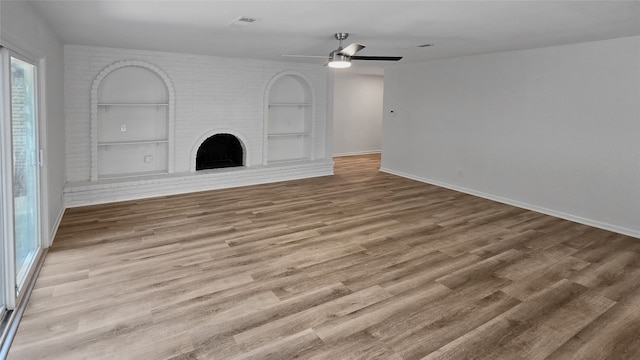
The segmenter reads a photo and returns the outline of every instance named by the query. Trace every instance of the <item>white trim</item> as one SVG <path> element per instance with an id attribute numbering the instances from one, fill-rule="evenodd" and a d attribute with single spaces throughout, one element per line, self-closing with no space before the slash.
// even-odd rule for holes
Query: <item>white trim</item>
<path id="1" fill-rule="evenodd" d="M 243 167 L 249 167 L 251 166 L 249 150 L 248 143 L 245 137 L 239 133 L 233 130 L 229 129 L 213 129 L 204 134 L 198 139 L 194 145 L 191 150 L 190 165 L 189 172 L 196 172 L 196 167 L 197 153 L 202 143 L 210 137 L 219 134 L 229 134 L 235 136 L 240 142 L 243 149 Z"/>
<path id="2" fill-rule="evenodd" d="M 6 35 L 10 32 L 3 30 L 1 31 L 2 37 L 0 37 L 0 43 L 1 41 L 0 47 L 5 48 L 15 54 L 17 54 L 27 59 L 38 59 L 43 56 L 39 56 L 32 52 L 27 50 L 20 46 L 16 46 L 18 44 L 6 39 Z M 14 50 L 18 48 L 20 50 Z"/>
<path id="3" fill-rule="evenodd" d="M 3 241 L 2 243 L 3 267 L 0 274 L 3 278 L 4 289 L 2 294 L 4 298 L 5 307 L 9 310 L 14 310 L 16 306 L 15 285 L 16 287 L 15 270 L 15 256 L 14 258 L 15 244 L 13 230 L 13 226 L 8 224 L 13 224 L 13 198 L 9 195 L 13 194 L 12 173 L 12 148 L 10 96 L 10 81 L 7 80 L 0 82 L 0 102 L 4 105 L 0 107 L 4 111 L 0 116 L 0 146 L 3 146 L 1 153 L 3 159 L 0 159 L 0 183 L 1 191 L 4 195 L 0 205 L 3 209 L 2 214 L 2 234 L 0 237 Z M 10 79 L 10 51 L 6 48 L 0 48 L 0 78 L 5 79 Z"/>
<path id="4" fill-rule="evenodd" d="M 334 126 L 334 105 L 335 75 L 335 71 L 326 71 L 326 79 L 327 83 L 326 90 L 326 97 L 327 101 L 326 108 L 325 135 L 324 133 L 325 144 L 324 149 L 322 156 L 324 157 L 334 152 L 334 143 L 333 139 L 334 137 L 333 132 Z"/>
<path id="5" fill-rule="evenodd" d="M 381 152 L 381 150 L 370 150 L 368 151 L 359 151 L 355 152 L 341 153 L 335 154 L 332 156 L 336 157 L 351 156 L 365 155 L 376 154 L 380 154 Z"/>
<path id="6" fill-rule="evenodd" d="M 640 231 L 606 223 L 546 208 L 491 194 L 486 193 L 462 187 L 431 179 L 424 178 L 406 173 L 381 167 L 380 171 L 390 174 L 433 185 L 464 193 L 525 209 L 567 220 L 593 227 L 633 237 L 640 238 Z"/>
<path id="7" fill-rule="evenodd" d="M 41 229 L 40 230 L 41 248 L 49 248 L 51 242 L 48 236 L 50 223 L 49 218 L 49 202 L 48 179 L 48 162 L 47 139 L 47 118 L 46 87 L 46 58 L 41 58 L 38 62 L 37 68 L 38 84 L 37 94 L 38 104 L 38 141 L 39 151 L 42 151 L 42 158 L 38 160 L 42 162 L 39 166 L 39 200 L 40 212 L 39 217 Z"/>

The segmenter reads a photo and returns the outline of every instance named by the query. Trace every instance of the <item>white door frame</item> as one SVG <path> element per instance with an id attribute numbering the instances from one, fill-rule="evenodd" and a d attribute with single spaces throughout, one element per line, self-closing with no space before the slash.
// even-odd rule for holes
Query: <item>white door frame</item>
<path id="1" fill-rule="evenodd" d="M 42 84 L 40 69 L 41 62 L 32 59 L 6 47 L 1 47 L 0 52 L 0 70 L 3 80 L 0 86 L 0 99 L 3 103 L 3 112 L 1 116 L 3 120 L 0 124 L 0 137 L 2 146 L 0 162 L 0 186 L 4 195 L 1 200 L 2 209 L 1 214 L 4 225 L 2 229 L 2 249 L 1 254 L 3 258 L 4 268 L 1 269 L 3 278 L 4 290 L 4 302 L 7 309 L 14 310 L 24 295 L 26 287 L 25 285 L 18 294 L 16 274 L 14 220 L 14 207 L 13 192 L 13 155 L 12 122 L 4 119 L 11 119 L 11 101 L 10 97 L 11 91 L 10 85 L 11 71 L 10 63 L 12 57 L 33 65 L 36 69 L 35 84 L 36 140 L 39 166 L 36 173 L 37 179 L 36 199 L 37 217 L 36 221 L 39 247 L 23 284 L 26 285 L 35 268 L 44 246 L 43 239 L 45 239 L 42 223 L 43 217 L 41 171 L 42 162 L 40 136 L 41 129 L 40 116 L 42 108 L 39 95 Z"/>

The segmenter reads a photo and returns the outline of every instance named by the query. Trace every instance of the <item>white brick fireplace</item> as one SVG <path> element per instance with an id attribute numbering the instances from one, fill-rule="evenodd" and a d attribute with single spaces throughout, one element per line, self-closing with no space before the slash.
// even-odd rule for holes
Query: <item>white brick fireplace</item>
<path id="1" fill-rule="evenodd" d="M 66 177 L 65 202 L 68 207 L 239 186 L 333 174 L 333 164 L 327 138 L 327 70 L 319 65 L 230 58 L 135 50 L 80 46 L 65 46 Z M 142 126 L 142 133 L 147 136 L 144 126 L 127 117 L 122 103 L 138 102 L 125 97 L 115 102 L 97 99 L 92 90 L 97 78 L 129 63 L 163 75 L 159 77 L 172 92 L 173 99 L 156 104 L 154 99 L 149 109 L 135 110 L 133 114 L 155 111 L 172 119 L 159 141 L 130 142 L 107 139 L 110 125 L 117 126 L 112 134 Z M 215 134 L 231 134 L 239 140 L 243 148 L 243 166 L 236 167 L 196 171 L 196 156 L 199 147 L 206 139 Z M 269 104 L 269 88 L 283 75 L 300 80 L 308 89 L 306 99 L 299 104 Z M 275 127 L 279 132 L 283 125 L 268 125 L 268 116 L 275 116 L 270 106 L 280 106 L 276 109 L 288 121 L 289 114 L 298 111 L 307 115 L 304 132 L 273 133 Z M 306 146 L 305 158 L 276 161 L 266 154 L 274 140 L 281 141 L 271 146 L 282 156 L 282 147 L 297 139 Z M 119 174 L 117 161 L 140 162 L 141 169 L 155 161 L 166 161 L 167 165 L 154 173 Z M 127 146 L 157 146 L 162 150 L 160 154 L 132 153 Z M 133 156 L 121 156 L 117 151 L 129 152 Z M 98 125 L 98 121 L 114 124 Z M 108 171 L 118 173 L 113 176 Z"/>

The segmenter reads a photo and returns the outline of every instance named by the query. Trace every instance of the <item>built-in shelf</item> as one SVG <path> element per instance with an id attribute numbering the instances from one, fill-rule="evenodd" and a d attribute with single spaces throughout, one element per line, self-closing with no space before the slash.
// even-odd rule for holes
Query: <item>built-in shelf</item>
<path id="1" fill-rule="evenodd" d="M 160 70 L 150 64 L 124 61 L 106 68 L 96 79 L 92 88 L 92 101 L 95 105 L 92 109 L 92 144 L 96 156 L 92 155 L 92 180 L 108 179 L 171 173 L 170 161 L 172 149 L 172 117 L 173 91 L 167 78 Z"/>
<path id="2" fill-rule="evenodd" d="M 273 79 L 269 89 L 267 100 L 266 143 L 267 163 L 279 163 L 286 162 L 307 161 L 312 159 L 313 135 L 313 124 L 312 118 L 313 112 L 311 88 L 307 80 L 299 74 L 291 73 L 286 73 Z"/>

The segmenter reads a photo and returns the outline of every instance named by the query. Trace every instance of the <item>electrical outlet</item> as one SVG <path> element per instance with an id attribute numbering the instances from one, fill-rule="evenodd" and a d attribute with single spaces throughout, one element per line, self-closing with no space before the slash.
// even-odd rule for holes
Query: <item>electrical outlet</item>
<path id="1" fill-rule="evenodd" d="M 463 170 L 459 169 L 457 171 L 457 176 L 459 177 L 463 177 L 464 173 L 463 174 Z"/>
<path id="2" fill-rule="evenodd" d="M 125 125 L 121 125 L 120 130 L 122 132 L 126 132 L 127 130 L 127 126 Z"/>
<path id="3" fill-rule="evenodd" d="M 152 163 L 153 161 L 153 156 L 151 155 L 145 155 L 144 158 L 144 163 Z"/>

